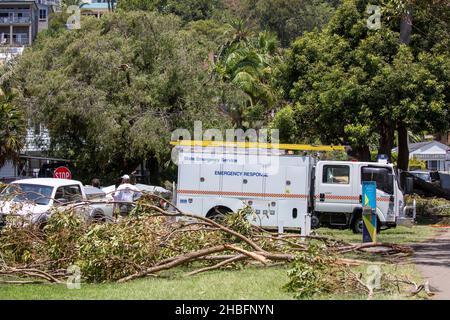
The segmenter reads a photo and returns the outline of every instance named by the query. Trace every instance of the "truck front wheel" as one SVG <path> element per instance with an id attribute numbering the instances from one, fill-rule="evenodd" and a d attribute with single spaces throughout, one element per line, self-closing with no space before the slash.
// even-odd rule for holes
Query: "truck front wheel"
<path id="1" fill-rule="evenodd" d="M 353 233 L 358 234 L 363 232 L 363 222 L 362 217 L 361 215 L 357 215 L 353 220 L 352 226 L 351 227 L 353 231 Z"/>
<path id="2" fill-rule="evenodd" d="M 352 223 L 351 228 L 355 234 L 362 233 L 363 231 L 363 220 L 361 215 L 359 215 L 354 218 Z M 381 230 L 381 223 L 377 216 L 377 234 L 379 234 Z"/>
<path id="3" fill-rule="evenodd" d="M 317 214 L 313 214 L 311 217 L 311 227 L 312 229 L 316 229 L 320 227 L 320 219 L 318 215 Z"/>

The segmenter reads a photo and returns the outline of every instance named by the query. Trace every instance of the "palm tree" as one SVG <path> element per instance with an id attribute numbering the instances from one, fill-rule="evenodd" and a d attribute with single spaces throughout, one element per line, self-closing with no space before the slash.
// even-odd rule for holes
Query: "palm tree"
<path id="1" fill-rule="evenodd" d="M 8 94 L 0 96 L 0 166 L 3 166 L 6 161 L 9 160 L 16 162 L 19 158 L 20 151 L 24 145 L 26 130 L 25 122 L 23 113 L 12 103 L 14 96 Z"/>
<path id="2" fill-rule="evenodd" d="M 227 44 L 219 56 L 219 60 L 216 64 L 214 69 L 216 74 L 218 74 L 221 80 L 232 84 L 249 96 L 247 107 L 233 111 L 240 113 L 232 118 L 239 120 L 234 122 L 237 127 L 242 126 L 243 113 L 254 110 L 260 113 L 260 111 L 267 112 L 274 103 L 275 100 L 273 88 L 269 82 L 272 71 L 271 67 L 273 58 L 276 52 L 277 44 L 277 39 L 270 33 L 262 32 L 257 37 L 249 38 L 240 36 L 238 41 L 234 36 L 232 41 Z M 241 34 L 241 32 L 235 32 L 235 34 Z"/>

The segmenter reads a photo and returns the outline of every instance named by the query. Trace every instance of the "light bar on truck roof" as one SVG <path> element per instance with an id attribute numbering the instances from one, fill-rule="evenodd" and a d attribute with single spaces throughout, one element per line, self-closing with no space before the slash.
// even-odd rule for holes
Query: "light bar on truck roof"
<path id="1" fill-rule="evenodd" d="M 175 146 L 190 147 L 227 147 L 244 148 L 267 149 L 293 150 L 310 151 L 345 151 L 345 146 L 321 145 L 291 144 L 264 143 L 258 142 L 234 142 L 222 141 L 200 140 L 180 140 L 178 141 L 171 141 L 170 144 Z"/>

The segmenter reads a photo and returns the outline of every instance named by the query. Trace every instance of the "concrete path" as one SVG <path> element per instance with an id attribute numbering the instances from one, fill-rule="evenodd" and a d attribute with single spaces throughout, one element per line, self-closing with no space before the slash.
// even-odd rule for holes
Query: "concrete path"
<path id="1" fill-rule="evenodd" d="M 441 299 L 450 300 L 450 229 L 442 229 L 439 235 L 434 239 L 424 243 L 414 244 L 413 246 L 415 253 L 413 257 L 415 263 L 418 269 L 426 281 L 429 281 L 431 291 L 436 293 L 433 299 Z"/>

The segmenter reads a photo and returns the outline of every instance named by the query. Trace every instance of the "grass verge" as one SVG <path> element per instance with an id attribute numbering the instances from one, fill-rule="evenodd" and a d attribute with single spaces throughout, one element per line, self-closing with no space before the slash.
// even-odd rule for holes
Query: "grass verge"
<path id="1" fill-rule="evenodd" d="M 411 228 L 401 226 L 391 229 L 381 231 L 377 236 L 377 242 L 388 242 L 402 244 L 414 243 L 419 242 L 423 242 L 433 237 L 438 233 L 437 229 L 427 225 L 416 225 Z M 315 231 L 318 235 L 330 237 L 349 242 L 362 242 L 362 234 L 354 234 L 350 229 L 343 230 L 324 228 L 320 228 Z"/>

